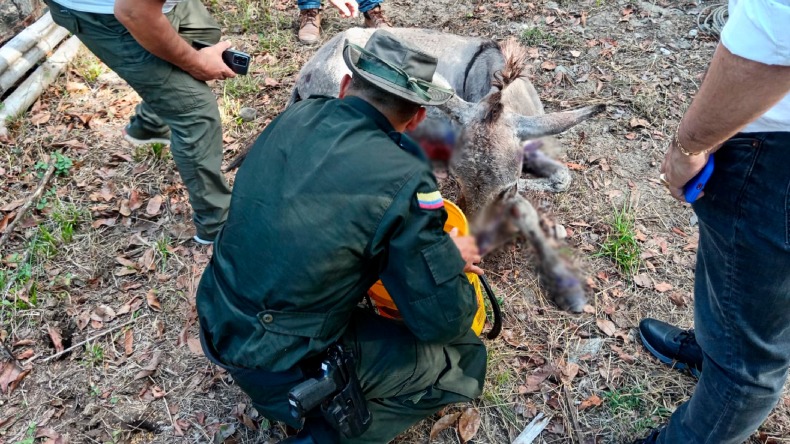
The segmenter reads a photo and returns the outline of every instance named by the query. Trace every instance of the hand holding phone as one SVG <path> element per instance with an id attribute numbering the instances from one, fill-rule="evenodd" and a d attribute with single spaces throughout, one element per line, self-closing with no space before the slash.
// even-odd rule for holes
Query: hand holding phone
<path id="1" fill-rule="evenodd" d="M 683 187 L 683 192 L 686 202 L 693 203 L 699 196 L 707 182 L 710 178 L 713 172 L 714 166 L 714 156 L 712 153 L 708 158 L 708 160 L 702 170 Z"/>
<path id="2" fill-rule="evenodd" d="M 251 58 L 250 55 L 240 51 L 228 49 L 222 52 L 222 57 L 223 61 L 234 73 L 241 75 L 247 75 Z M 214 46 L 209 43 L 197 40 L 193 40 L 192 45 L 195 49 L 199 50 L 207 47 Z"/>

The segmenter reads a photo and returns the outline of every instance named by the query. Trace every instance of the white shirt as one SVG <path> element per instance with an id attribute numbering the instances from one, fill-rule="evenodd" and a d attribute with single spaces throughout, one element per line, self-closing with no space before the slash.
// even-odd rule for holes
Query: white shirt
<path id="1" fill-rule="evenodd" d="M 83 12 L 102 14 L 113 14 L 115 0 L 53 0 L 57 3 L 67 8 Z M 185 0 L 165 0 L 163 7 L 163 12 L 166 13 L 170 12 L 176 4 Z"/>
<path id="2" fill-rule="evenodd" d="M 766 64 L 790 66 L 790 0 L 729 0 L 729 17 L 721 35 L 721 42 L 731 53 L 747 59 Z M 745 128 L 742 132 L 781 131 L 790 133 L 790 93 L 775 106 Z"/>

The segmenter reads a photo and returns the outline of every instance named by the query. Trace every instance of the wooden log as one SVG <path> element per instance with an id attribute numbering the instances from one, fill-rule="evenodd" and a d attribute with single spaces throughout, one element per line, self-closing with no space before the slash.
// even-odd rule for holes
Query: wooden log
<path id="1" fill-rule="evenodd" d="M 42 36 L 47 34 L 54 23 L 50 13 L 48 12 L 43 16 L 30 26 L 25 29 L 0 48 L 0 74 L 2 74 L 5 70 L 38 42 Z"/>
<path id="2" fill-rule="evenodd" d="M 9 118 L 13 118 L 25 112 L 41 94 L 65 69 L 81 48 L 81 43 L 76 36 L 72 36 L 44 63 L 31 74 L 3 103 L 0 113 L 0 142 L 6 142 L 10 141 L 6 123 Z"/>
<path id="3" fill-rule="evenodd" d="M 56 25 L 52 29 L 50 33 L 46 35 L 30 49 L 20 58 L 13 63 L 4 73 L 0 74 L 0 96 L 2 96 L 11 88 L 33 67 L 40 61 L 65 38 L 70 34 L 65 28 Z"/>

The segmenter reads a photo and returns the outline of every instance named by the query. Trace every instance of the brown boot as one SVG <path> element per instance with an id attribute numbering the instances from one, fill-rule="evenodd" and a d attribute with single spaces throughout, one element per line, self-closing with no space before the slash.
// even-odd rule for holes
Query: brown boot
<path id="1" fill-rule="evenodd" d="M 318 43 L 320 36 L 320 24 L 321 20 L 320 18 L 319 9 L 315 8 L 313 9 L 306 9 L 300 10 L 299 25 L 298 37 L 301 43 L 310 45 Z"/>
<path id="2" fill-rule="evenodd" d="M 365 19 L 364 22 L 366 28 L 390 28 L 391 26 L 386 18 L 383 13 L 380 6 L 376 6 L 376 7 L 368 11 L 363 14 Z"/>

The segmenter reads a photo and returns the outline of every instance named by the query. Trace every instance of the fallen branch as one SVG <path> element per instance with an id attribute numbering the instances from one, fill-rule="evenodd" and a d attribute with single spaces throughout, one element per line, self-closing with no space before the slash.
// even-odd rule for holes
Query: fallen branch
<path id="1" fill-rule="evenodd" d="M 546 416 L 544 419 L 544 415 L 541 411 L 516 438 L 512 444 L 531 444 L 540 434 L 546 427 L 548 425 L 551 418 Z"/>
<path id="2" fill-rule="evenodd" d="M 57 25 L 48 28 L 48 33 L 42 36 L 41 40 L 32 47 L 0 74 L 0 96 L 4 95 L 11 88 L 33 67 L 38 63 L 62 41 L 68 36 L 69 31 Z"/>
<path id="3" fill-rule="evenodd" d="M 584 443 L 584 436 L 581 430 L 580 424 L 579 424 L 577 411 L 573 403 L 573 399 L 567 386 L 568 385 L 563 385 L 564 396 L 566 404 L 570 414 L 571 421 L 573 425 L 573 431 L 576 435 L 577 441 L 580 444 Z"/>
<path id="4" fill-rule="evenodd" d="M 49 165 L 37 188 L 28 198 L 24 204 L 19 210 L 15 218 L 7 227 L 5 232 L 0 239 L 0 251 L 10 237 L 17 224 L 23 219 L 27 212 L 41 196 L 49 181 L 53 175 L 55 170 L 55 157 L 51 156 Z"/>
<path id="5" fill-rule="evenodd" d="M 40 40 L 42 36 L 48 34 L 50 28 L 54 23 L 50 13 L 48 12 L 38 20 L 7 42 L 0 50 L 0 74 L 2 73 L 20 57 L 31 48 Z"/>
<path id="6" fill-rule="evenodd" d="M 65 69 L 68 64 L 76 55 L 81 46 L 80 42 L 77 37 L 73 36 L 59 47 L 57 51 L 19 86 L 3 103 L 0 113 L 0 142 L 6 142 L 10 140 L 6 126 L 7 119 L 18 116 L 29 108 L 41 94 Z"/>
<path id="7" fill-rule="evenodd" d="M 89 342 L 99 338 L 107 334 L 117 330 L 133 323 L 140 319 L 144 318 L 148 316 L 147 313 L 135 318 L 130 320 L 124 323 L 106 330 L 93 336 L 70 347 L 60 352 L 54 354 L 42 360 L 45 363 L 72 351 L 77 348 Z"/>

